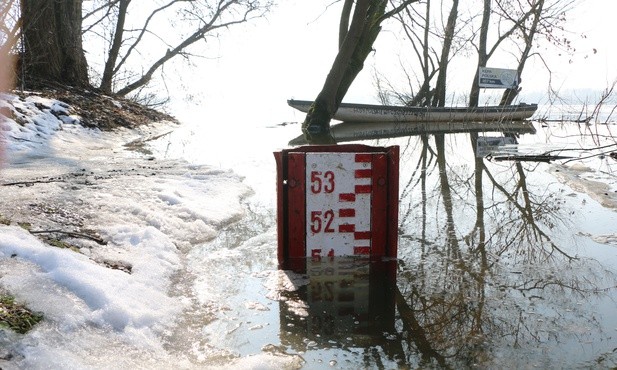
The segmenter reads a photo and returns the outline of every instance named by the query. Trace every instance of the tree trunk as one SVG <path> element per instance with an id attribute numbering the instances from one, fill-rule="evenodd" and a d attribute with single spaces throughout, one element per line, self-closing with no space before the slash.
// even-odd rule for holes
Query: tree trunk
<path id="1" fill-rule="evenodd" d="M 353 5 L 354 0 L 345 0 L 343 7 L 339 24 L 339 50 L 342 46 L 348 31 L 351 12 Z"/>
<path id="2" fill-rule="evenodd" d="M 370 0 L 358 0 L 355 6 L 354 12 L 351 24 L 337 55 L 320 93 L 317 97 L 305 119 L 302 129 L 308 142 L 312 144 L 330 144 L 334 142 L 329 129 L 329 123 L 340 103 L 337 103 L 337 96 L 347 69 L 351 63 L 351 61 L 364 29 Z"/>
<path id="3" fill-rule="evenodd" d="M 87 63 L 82 46 L 81 32 L 82 24 L 82 0 L 22 0 L 21 5 L 25 55 L 23 59 L 27 77 L 47 81 L 57 82 L 80 87 L 89 87 Z"/>
<path id="4" fill-rule="evenodd" d="M 335 142 L 330 133 L 329 124 L 333 116 L 353 81 L 363 67 L 365 59 L 372 50 L 372 46 L 381 29 L 380 25 L 387 1 L 383 0 L 357 0 L 351 23 L 322 89 L 306 117 L 302 130 L 308 142 L 312 144 L 331 144 Z"/>
<path id="5" fill-rule="evenodd" d="M 469 107 L 478 107 L 479 103 L 479 95 L 480 91 L 479 84 L 479 67 L 486 67 L 487 60 L 488 56 L 487 47 L 488 30 L 491 12 L 491 0 L 484 0 L 483 14 L 480 32 L 480 37 L 478 49 L 478 62 L 470 94 Z"/>
<path id="6" fill-rule="evenodd" d="M 329 125 L 333 116 L 358 73 L 363 69 L 364 63 L 381 29 L 381 22 L 385 19 L 394 15 L 401 11 L 410 4 L 419 0 L 406 0 L 386 15 L 385 11 L 388 0 L 357 0 L 355 6 L 349 29 L 346 33 L 339 28 L 339 35 L 345 34 L 344 40 L 340 45 L 337 55 L 320 93 L 311 107 L 302 126 L 302 131 L 309 144 L 329 144 L 336 143 L 331 135 Z M 348 11 L 346 7 L 342 13 L 341 26 L 348 22 Z M 349 2 L 347 0 L 343 6 L 348 6 Z"/>
<path id="7" fill-rule="evenodd" d="M 445 106 L 446 96 L 446 81 L 448 65 L 450 61 L 450 53 L 455 34 L 457 18 L 458 18 L 458 6 L 459 2 L 458 0 L 454 0 L 449 15 L 444 36 L 444 42 L 439 62 L 439 73 L 437 79 L 434 96 L 433 94 L 432 106 L 442 107 Z"/>
<path id="8" fill-rule="evenodd" d="M 529 31 L 523 30 L 525 45 L 524 49 L 518 64 L 517 71 L 519 78 L 519 83 L 520 85 L 521 78 L 526 62 L 529 58 L 535 36 L 537 32 L 544 8 L 544 0 L 539 0 L 534 5 L 534 9 L 532 9 L 533 19 Z M 505 90 L 499 105 L 510 105 L 518 95 L 521 89 L 518 85 L 517 87 Z"/>
<path id="9" fill-rule="evenodd" d="M 105 65 L 103 76 L 101 81 L 100 88 L 105 94 L 112 94 L 112 87 L 113 77 L 115 73 L 116 64 L 122 44 L 123 38 L 124 27 L 128 6 L 131 0 L 120 0 L 113 41 L 108 54 L 108 58 Z"/>

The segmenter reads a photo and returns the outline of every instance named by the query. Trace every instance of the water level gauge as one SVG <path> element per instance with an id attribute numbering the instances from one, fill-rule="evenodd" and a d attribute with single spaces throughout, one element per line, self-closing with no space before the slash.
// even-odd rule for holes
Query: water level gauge
<path id="1" fill-rule="evenodd" d="M 283 263 L 289 259 L 306 257 L 314 259 L 341 256 L 395 257 L 397 244 L 398 200 L 398 146 L 384 148 L 359 145 L 339 145 L 335 146 L 307 146 L 275 153 L 277 164 L 279 262 Z"/>

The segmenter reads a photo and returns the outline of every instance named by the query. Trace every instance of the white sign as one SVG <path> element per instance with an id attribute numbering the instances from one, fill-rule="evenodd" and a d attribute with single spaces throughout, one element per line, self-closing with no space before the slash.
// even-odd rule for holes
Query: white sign
<path id="1" fill-rule="evenodd" d="M 306 153 L 306 249 L 307 257 L 319 258 L 324 257 L 363 255 L 370 255 L 371 239 L 371 227 L 372 155 L 368 153 Z"/>
<path id="2" fill-rule="evenodd" d="M 479 87 L 484 88 L 515 88 L 518 86 L 519 82 L 517 70 L 507 69 L 499 69 L 495 68 L 479 67 Z"/>

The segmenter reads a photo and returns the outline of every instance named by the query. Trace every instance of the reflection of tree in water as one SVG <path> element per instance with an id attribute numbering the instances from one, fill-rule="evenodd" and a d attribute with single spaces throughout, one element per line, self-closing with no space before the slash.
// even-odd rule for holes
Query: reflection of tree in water
<path id="1" fill-rule="evenodd" d="M 396 304 L 411 358 L 420 357 L 424 365 L 430 364 L 450 367 L 497 364 L 516 359 L 517 348 L 523 348 L 526 356 L 518 361 L 543 361 L 547 358 L 537 346 L 549 346 L 550 352 L 570 341 L 584 341 L 591 331 L 578 329 L 594 327 L 595 335 L 602 335 L 602 330 L 592 313 L 583 311 L 577 303 L 602 293 L 603 276 L 593 271 L 605 271 L 593 261 L 576 258 L 568 248 L 553 240 L 555 235 L 566 232 L 571 221 L 558 196 L 548 190 L 528 183 L 527 176 L 535 168 L 527 169 L 520 163 L 490 169 L 482 157 L 463 162 L 459 158 L 469 153 L 447 153 L 445 135 L 436 135 L 433 148 L 429 137 L 411 138 L 407 147 L 402 149 L 401 177 L 409 176 L 401 192 L 401 243 Z M 471 134 L 471 146 L 476 148 L 477 134 Z M 473 170 L 463 163 L 474 163 Z"/>

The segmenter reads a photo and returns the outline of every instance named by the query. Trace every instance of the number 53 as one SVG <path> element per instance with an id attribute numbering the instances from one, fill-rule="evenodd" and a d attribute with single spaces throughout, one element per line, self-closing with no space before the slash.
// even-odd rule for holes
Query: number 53
<path id="1" fill-rule="evenodd" d="M 326 171 L 322 176 L 322 172 L 318 171 L 311 171 L 311 191 L 314 195 L 322 192 L 327 193 L 333 193 L 335 186 L 335 174 L 331 171 Z"/>

